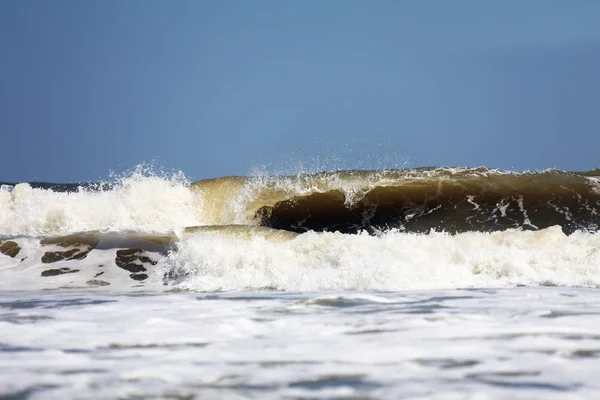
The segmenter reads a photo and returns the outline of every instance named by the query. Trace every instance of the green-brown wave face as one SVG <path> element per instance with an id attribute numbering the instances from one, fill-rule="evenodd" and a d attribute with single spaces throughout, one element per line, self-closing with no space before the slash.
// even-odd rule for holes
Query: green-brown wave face
<path id="1" fill-rule="evenodd" d="M 370 232 L 391 229 L 422 233 L 434 230 L 454 233 L 470 231 L 494 231 L 516 228 L 535 230 L 558 225 L 568 234 L 578 230 L 596 231 L 600 224 L 600 170 L 577 173 L 553 171 L 517 173 L 477 168 L 422 168 L 418 169 L 383 171 L 341 171 L 304 175 L 254 178 L 250 177 L 227 177 L 197 182 L 193 186 L 203 199 L 203 210 L 212 224 L 242 223 L 252 224 L 296 232 L 314 231 L 339 231 L 345 233 L 354 233 L 365 230 Z"/>
<path id="2" fill-rule="evenodd" d="M 15 185 L 11 188 L 0 187 L 0 237 L 22 234 L 44 235 L 63 234 L 80 231 L 122 228 L 161 232 L 193 226 L 219 226 L 242 225 L 273 228 L 298 233 L 309 231 L 339 231 L 347 234 L 365 231 L 372 233 L 393 229 L 409 232 L 426 233 L 432 230 L 454 233 L 470 231 L 495 231 L 514 228 L 536 230 L 559 225 L 567 235 L 578 230 L 597 231 L 600 225 L 600 169 L 584 172 L 568 172 L 553 170 L 538 172 L 514 172 L 476 168 L 427 167 L 414 169 L 367 171 L 332 171 L 284 176 L 225 177 L 203 180 L 192 184 L 153 177 L 133 177 L 117 184 L 56 184 L 44 183 Z"/>

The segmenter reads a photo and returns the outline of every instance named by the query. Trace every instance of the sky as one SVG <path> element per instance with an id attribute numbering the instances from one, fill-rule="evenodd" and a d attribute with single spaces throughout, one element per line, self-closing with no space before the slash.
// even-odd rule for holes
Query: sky
<path id="1" fill-rule="evenodd" d="M 431 166 L 475 166 L 519 170 L 559 169 L 590 170 L 600 166 L 600 0 L 409 1 L 297 0 L 250 1 L 58 0 L 1 0 L 0 9 L 0 181 L 97 181 L 145 162 L 168 169 L 181 170 L 192 179 L 265 172 L 284 173 L 330 169 L 365 169 Z"/>

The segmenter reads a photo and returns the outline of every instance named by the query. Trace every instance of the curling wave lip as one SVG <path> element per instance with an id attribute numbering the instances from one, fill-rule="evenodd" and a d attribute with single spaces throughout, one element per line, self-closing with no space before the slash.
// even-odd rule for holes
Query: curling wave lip
<path id="1" fill-rule="evenodd" d="M 567 235 L 579 230 L 596 231 L 600 224 L 600 170 L 576 173 L 553 170 L 521 173 L 481 168 L 421 168 L 417 169 L 370 171 L 334 171 L 301 175 L 253 177 L 225 177 L 195 182 L 192 187 L 201 201 L 201 219 L 210 224 L 242 224 L 259 225 L 302 233 L 311 230 L 350 233 L 365 231 L 373 233 L 390 229 L 398 229 L 409 232 L 426 233 L 434 230 L 455 233 L 471 231 L 495 231 L 517 228 L 535 230 L 559 225 Z"/>

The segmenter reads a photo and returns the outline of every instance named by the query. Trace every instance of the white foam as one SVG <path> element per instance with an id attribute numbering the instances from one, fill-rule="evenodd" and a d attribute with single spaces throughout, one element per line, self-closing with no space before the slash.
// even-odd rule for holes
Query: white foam
<path id="1" fill-rule="evenodd" d="M 13 258 L 0 253 L 0 291 L 34 291 L 54 289 L 80 289 L 116 292 L 128 292 L 133 290 L 160 291 L 164 289 L 160 272 L 168 268 L 161 265 L 169 261 L 159 251 L 164 251 L 165 247 L 149 241 L 144 241 L 142 236 L 137 240 L 134 232 L 120 232 L 101 233 L 99 244 L 82 259 L 64 260 L 49 262 L 43 262 L 43 256 L 49 252 L 63 252 L 78 248 L 87 250 L 85 245 L 78 244 L 67 248 L 54 244 L 40 244 L 39 238 L 25 237 L 14 239 L 20 248 L 19 253 Z M 156 265 L 146 263 L 148 279 L 141 281 L 134 280 L 130 277 L 131 273 L 127 270 L 120 268 L 116 265 L 116 252 L 122 248 L 134 248 L 149 250 L 142 255 L 151 259 Z M 72 272 L 44 276 L 44 271 L 66 269 Z M 131 263 L 142 265 L 139 260 Z"/>
<path id="2" fill-rule="evenodd" d="M 386 291 L 447 288 L 532 286 L 543 285 L 600 287 L 600 234 L 578 232 L 566 237 L 558 226 L 538 231 L 510 230 L 492 233 L 473 232 L 454 235 L 436 232 L 424 235 L 394 231 L 375 236 L 309 232 L 296 237 L 274 238 L 263 235 L 233 235 L 225 230 L 201 230 L 182 233 L 175 243 L 176 251 L 164 256 L 149 248 L 158 264 L 147 266 L 148 279 L 143 282 L 144 290 L 161 291 L 175 288 L 205 291 L 235 291 L 267 288 L 288 291 Z M 102 233 L 102 242 L 82 260 L 69 260 L 46 264 L 41 259 L 46 252 L 68 250 L 40 244 L 37 238 L 14 238 L 22 249 L 14 259 L 0 253 L 0 286 L 5 290 L 34 290 L 64 287 L 90 287 L 89 281 L 95 279 L 107 280 L 111 285 L 95 289 L 114 291 L 128 291 L 140 283 L 129 278 L 129 272 L 115 266 L 115 251 L 120 248 L 139 248 L 140 244 L 127 238 L 123 231 Z M 48 268 L 63 268 L 78 269 L 79 273 L 48 277 L 40 276 Z M 165 273 L 173 278 L 166 287 L 163 283 Z M 96 277 L 97 272 L 105 272 L 100 279 Z"/>
<path id="3" fill-rule="evenodd" d="M 154 175 L 146 176 L 140 168 L 131 175 L 120 180 L 112 189 L 98 192 L 82 189 L 77 192 L 69 193 L 55 192 L 51 190 L 35 189 L 26 183 L 18 184 L 10 191 L 4 187 L 0 192 L 0 235 L 32 235 L 61 234 L 87 230 L 133 228 L 162 231 L 176 227 L 199 225 L 197 200 L 183 174 L 175 174 L 169 178 Z"/>
<path id="4" fill-rule="evenodd" d="M 473 232 L 454 235 L 433 232 L 429 235 L 389 232 L 376 237 L 365 234 L 349 235 L 338 233 L 306 233 L 286 242 L 270 242 L 262 238 L 242 240 L 218 234 L 190 235 L 178 244 L 178 252 L 173 255 L 173 263 L 190 274 L 180 287 L 198 290 L 237 290 L 267 288 L 295 291 L 355 290 L 389 290 L 468 287 L 497 287 L 524 285 L 600 286 L 600 235 L 580 232 L 566 237 L 558 226 L 534 232 L 514 230 L 492 233 Z"/>
<path id="5" fill-rule="evenodd" d="M 261 399 L 301 398 L 324 399 L 370 398 L 383 399 L 594 399 L 600 396 L 598 342 L 600 292 L 596 290 L 555 288 L 521 288 L 509 290 L 451 290 L 366 294 L 344 293 L 316 293 L 294 294 L 267 293 L 219 294 L 175 293 L 147 296 L 125 296 L 75 292 L 15 293 L 0 292 L 0 302 L 4 307 L 0 320 L 1 361 L 0 366 L 0 392 L 7 396 L 36 399 L 188 398 Z"/>

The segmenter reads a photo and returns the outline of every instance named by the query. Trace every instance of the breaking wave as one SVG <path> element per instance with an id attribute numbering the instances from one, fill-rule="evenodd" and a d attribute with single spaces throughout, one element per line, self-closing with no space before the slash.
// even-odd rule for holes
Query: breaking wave
<path id="1" fill-rule="evenodd" d="M 316 231 L 339 231 L 344 233 L 371 232 L 394 229 L 410 232 L 426 233 L 432 230 L 454 233 L 472 231 L 494 231 L 515 228 L 534 230 L 560 225 L 566 233 L 582 230 L 593 231 L 598 229 L 600 206 L 600 170 L 583 173 L 570 173 L 556 170 L 520 173 L 476 168 L 422 168 L 416 169 L 381 171 L 340 171 L 291 176 L 263 177 L 227 177 L 197 182 L 192 186 L 202 200 L 201 219 L 211 224 L 243 224 L 260 225 L 297 232 Z"/>
<path id="2" fill-rule="evenodd" d="M 159 175 L 148 173 L 142 168 L 138 168 L 134 172 L 111 183 L 91 184 L 84 185 L 76 184 L 61 185 L 51 184 L 20 183 L 15 185 L 5 184 L 0 187 L 0 235 L 41 235 L 64 234 L 80 231 L 110 229 L 135 229 L 163 231 L 176 227 L 199 225 L 198 214 L 198 199 L 190 189 L 190 183 L 183 174 Z"/>
<path id="3" fill-rule="evenodd" d="M 390 290 L 463 287 L 496 287 L 522 285 L 600 286 L 600 236 L 596 234 L 600 221 L 600 170 L 574 174 L 555 170 L 523 173 L 475 168 L 425 168 L 387 171 L 337 171 L 290 176 L 225 177 L 190 183 L 181 172 L 166 177 L 137 171 L 112 183 L 79 185 L 23 183 L 0 186 L 0 290 L 78 289 L 95 290 L 200 290 L 204 291 L 258 289 L 301 291 L 324 290 Z"/>

